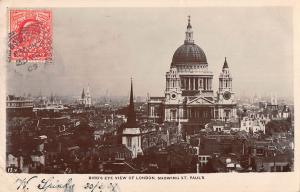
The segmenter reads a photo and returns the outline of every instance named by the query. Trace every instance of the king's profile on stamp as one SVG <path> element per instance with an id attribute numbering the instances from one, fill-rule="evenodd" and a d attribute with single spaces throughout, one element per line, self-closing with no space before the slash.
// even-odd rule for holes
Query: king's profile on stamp
<path id="1" fill-rule="evenodd" d="M 8 61 L 15 64 L 16 67 L 20 66 L 27 65 L 27 71 L 33 71 L 38 67 L 38 63 L 52 62 L 52 14 L 51 10 L 41 9 L 42 10 L 34 9 L 9 9 L 9 28 L 8 51 Z"/>

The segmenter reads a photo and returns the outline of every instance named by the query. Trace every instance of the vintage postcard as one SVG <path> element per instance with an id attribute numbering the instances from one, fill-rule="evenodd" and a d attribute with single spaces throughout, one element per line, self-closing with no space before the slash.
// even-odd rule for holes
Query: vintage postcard
<path id="1" fill-rule="evenodd" d="M 299 172 L 297 153 L 297 102 L 297 90 L 296 43 L 297 33 L 295 3 L 279 4 L 232 4 L 227 6 L 197 2 L 193 4 L 173 2 L 169 4 L 116 4 L 89 2 L 43 2 L 30 4 L 26 2 L 5 1 L 1 6 L 2 13 L 1 26 L 1 70 L 1 97 L 2 109 L 1 116 L 3 145 L 1 151 L 2 183 L 4 191 L 118 192 L 123 191 L 214 191 L 218 190 L 233 191 L 299 191 Z"/>

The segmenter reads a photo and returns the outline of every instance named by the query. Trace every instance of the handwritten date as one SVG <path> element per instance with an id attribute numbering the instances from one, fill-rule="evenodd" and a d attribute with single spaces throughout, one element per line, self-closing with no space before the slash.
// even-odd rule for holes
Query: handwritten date
<path id="1" fill-rule="evenodd" d="M 89 192 L 120 192 L 120 189 L 117 183 L 111 183 L 107 184 L 101 183 L 98 181 L 97 183 L 93 183 L 87 182 L 84 186 L 83 188 Z"/>

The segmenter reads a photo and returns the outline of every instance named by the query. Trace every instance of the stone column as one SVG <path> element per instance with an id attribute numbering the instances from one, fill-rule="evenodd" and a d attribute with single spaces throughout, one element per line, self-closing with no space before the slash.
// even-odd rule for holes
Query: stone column
<path id="1" fill-rule="evenodd" d="M 222 90 L 223 86 L 223 80 L 221 78 L 220 85 L 220 90 Z"/>
<path id="2" fill-rule="evenodd" d="M 191 90 L 191 81 L 190 77 L 188 78 L 189 82 L 189 90 Z"/>
<path id="3" fill-rule="evenodd" d="M 193 90 L 196 90 L 196 79 L 197 78 L 193 77 Z"/>
<path id="4" fill-rule="evenodd" d="M 184 87 L 184 80 L 182 79 L 180 79 L 180 88 L 183 89 Z"/>
<path id="5" fill-rule="evenodd" d="M 151 116 L 154 116 L 154 106 L 151 106 Z"/>
<path id="6" fill-rule="evenodd" d="M 208 90 L 210 90 L 210 78 L 207 79 L 208 85 Z"/>
<path id="7" fill-rule="evenodd" d="M 179 108 L 179 119 L 182 119 L 183 117 L 183 109 L 181 108 Z"/>
<path id="8" fill-rule="evenodd" d="M 165 110 L 165 120 L 168 120 L 167 114 L 168 116 L 167 109 L 165 109 Z"/>
<path id="9" fill-rule="evenodd" d="M 185 90 L 189 89 L 188 88 L 188 80 L 186 76 L 185 78 Z"/>
<path id="10" fill-rule="evenodd" d="M 193 79 L 193 90 L 195 90 L 195 77 L 191 78 Z"/>
<path id="11" fill-rule="evenodd" d="M 221 109 L 221 117 L 223 121 L 224 115 L 224 111 L 225 110 Z"/>
<path id="12" fill-rule="evenodd" d="M 207 78 L 206 82 L 207 80 L 207 90 L 209 90 L 209 78 Z"/>
<path id="13" fill-rule="evenodd" d="M 168 79 L 166 79 L 166 90 L 168 90 Z"/>
<path id="14" fill-rule="evenodd" d="M 207 86 L 208 84 L 207 89 L 210 90 L 210 78 L 207 78 Z"/>
<path id="15" fill-rule="evenodd" d="M 215 107 L 214 109 L 214 113 L 213 118 L 216 119 L 216 112 L 217 112 Z"/>
<path id="16" fill-rule="evenodd" d="M 203 78 L 201 78 L 200 81 L 200 88 L 203 89 Z"/>
<path id="17" fill-rule="evenodd" d="M 209 78 L 206 78 L 207 84 L 207 90 L 209 90 Z"/>

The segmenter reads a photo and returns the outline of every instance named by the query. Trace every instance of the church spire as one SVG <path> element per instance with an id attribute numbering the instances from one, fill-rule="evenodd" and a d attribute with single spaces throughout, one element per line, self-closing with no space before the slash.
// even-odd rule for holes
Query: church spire
<path id="1" fill-rule="evenodd" d="M 89 84 L 88 84 L 85 95 L 89 97 L 90 95 L 90 89 Z"/>
<path id="2" fill-rule="evenodd" d="M 133 95 L 133 91 L 132 78 L 131 79 L 131 83 L 130 98 L 130 102 L 128 108 L 127 126 L 129 128 L 136 128 L 137 126 L 136 119 L 136 115 L 134 109 Z"/>
<path id="3" fill-rule="evenodd" d="M 190 21 L 190 16 L 188 16 L 188 23 L 186 33 L 186 37 L 184 43 L 187 44 L 193 44 L 194 42 L 193 38 L 193 34 L 192 27 Z"/>
<path id="4" fill-rule="evenodd" d="M 223 64 L 223 69 L 228 68 L 229 68 L 227 62 L 227 61 L 225 56 L 224 66 Z"/>
<path id="5" fill-rule="evenodd" d="M 84 99 L 85 98 L 85 94 L 84 89 L 83 87 L 81 98 Z"/>

